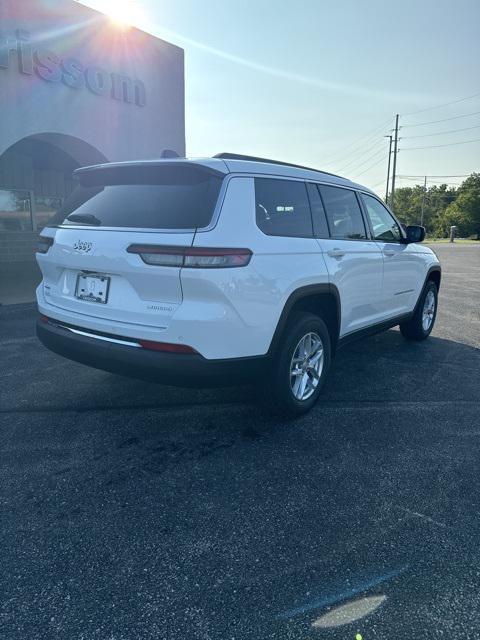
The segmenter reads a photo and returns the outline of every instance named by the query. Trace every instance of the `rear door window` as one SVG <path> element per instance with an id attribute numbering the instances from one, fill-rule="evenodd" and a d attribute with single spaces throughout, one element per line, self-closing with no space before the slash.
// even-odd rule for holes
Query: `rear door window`
<path id="1" fill-rule="evenodd" d="M 221 185 L 223 176 L 204 168 L 190 166 L 155 166 L 116 167 L 87 171 L 78 175 L 80 183 L 59 211 L 49 223 L 49 226 L 85 224 L 102 227 L 121 227 L 184 230 L 207 227 L 211 222 Z"/>
<path id="2" fill-rule="evenodd" d="M 329 225 L 331 238 L 358 240 L 367 238 L 365 226 L 360 208 L 355 192 L 351 190 L 336 187 L 320 185 L 320 191 L 325 207 Z"/>
<path id="3" fill-rule="evenodd" d="M 267 235 L 295 237 L 313 237 L 313 233 L 310 207 L 305 182 L 299 181 L 264 178 L 255 178 L 256 221 L 259 228 Z"/>

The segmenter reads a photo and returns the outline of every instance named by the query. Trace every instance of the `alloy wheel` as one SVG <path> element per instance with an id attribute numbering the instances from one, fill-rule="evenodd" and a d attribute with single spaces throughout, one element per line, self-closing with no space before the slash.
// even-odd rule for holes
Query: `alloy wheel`
<path id="1" fill-rule="evenodd" d="M 309 332 L 300 339 L 294 351 L 290 366 L 290 383 L 292 392 L 295 398 L 300 401 L 304 401 L 311 397 L 319 383 L 324 364 L 324 349 L 322 340 L 318 334 L 314 332 Z"/>
<path id="2" fill-rule="evenodd" d="M 425 298 L 422 314 L 422 326 L 424 331 L 428 331 L 432 324 L 435 311 L 435 297 L 434 293 L 431 289 L 427 294 Z"/>

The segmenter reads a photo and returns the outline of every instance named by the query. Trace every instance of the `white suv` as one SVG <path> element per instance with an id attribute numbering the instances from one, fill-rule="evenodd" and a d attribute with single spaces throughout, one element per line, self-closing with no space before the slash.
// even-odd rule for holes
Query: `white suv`
<path id="1" fill-rule="evenodd" d="M 213 158 L 197 160 L 175 159 L 107 164 L 76 170 L 77 188 L 40 237 L 37 258 L 44 278 L 36 291 L 40 313 L 37 334 L 46 347 L 73 360 L 112 372 L 182 386 L 204 386 L 254 380 L 262 385 L 271 404 L 283 413 L 298 414 L 310 409 L 320 394 L 335 350 L 350 340 L 398 325 L 406 338 L 420 340 L 428 336 L 434 324 L 441 273 L 438 259 L 429 248 L 416 244 L 424 239 L 423 227 L 403 227 L 372 191 L 341 177 L 295 165 L 233 154 L 220 154 Z"/>

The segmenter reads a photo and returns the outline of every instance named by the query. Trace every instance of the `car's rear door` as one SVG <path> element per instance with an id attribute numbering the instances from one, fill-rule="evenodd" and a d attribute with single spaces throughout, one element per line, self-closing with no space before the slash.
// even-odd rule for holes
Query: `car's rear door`
<path id="1" fill-rule="evenodd" d="M 341 303 L 341 316 L 340 337 L 370 325 L 376 324 L 383 319 L 382 300 L 383 255 L 378 245 L 370 239 L 363 217 L 356 192 L 351 188 L 319 184 L 318 188 L 320 197 L 314 202 L 311 194 L 314 219 L 326 215 L 327 227 L 322 234 L 321 228 L 317 233 L 318 241 L 322 249 L 329 273 L 330 281 L 339 291 Z"/>

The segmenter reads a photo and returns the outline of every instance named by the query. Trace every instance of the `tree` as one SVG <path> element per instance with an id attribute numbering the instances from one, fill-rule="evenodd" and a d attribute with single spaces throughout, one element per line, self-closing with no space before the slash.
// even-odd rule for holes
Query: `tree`
<path id="1" fill-rule="evenodd" d="M 458 226 L 458 235 L 463 236 L 476 235 L 480 240 L 480 173 L 473 173 L 457 188 L 450 187 L 446 184 L 429 186 L 424 194 L 423 185 L 399 188 L 395 191 L 394 206 L 395 212 L 402 222 L 406 224 L 420 224 L 422 217 L 422 203 L 423 205 L 423 223 L 427 230 L 427 234 L 442 237 L 448 237 L 452 225 Z"/>
<path id="2" fill-rule="evenodd" d="M 468 235 L 466 232 L 466 228 L 465 219 L 461 211 L 458 207 L 456 202 L 451 203 L 445 211 L 436 219 L 434 229 L 434 235 L 440 237 L 448 237 L 450 234 L 450 230 L 451 226 L 456 226 L 458 230 L 457 235 L 462 236 Z"/>
<path id="3" fill-rule="evenodd" d="M 395 212 L 402 222 L 406 224 L 420 224 L 422 220 L 422 207 L 423 209 L 423 224 L 426 228 L 428 233 L 433 233 L 437 226 L 437 221 L 444 213 L 448 205 L 455 198 L 455 190 L 450 189 L 446 184 L 438 186 L 436 185 L 429 187 L 425 193 L 422 185 L 416 185 L 413 187 L 404 187 L 396 190 L 394 208 Z"/>
<path id="4" fill-rule="evenodd" d="M 445 213 L 446 217 L 457 220 L 454 224 L 458 224 L 460 234 L 465 236 L 476 235 L 477 239 L 480 239 L 480 173 L 473 173 L 463 182 L 457 190 L 457 196 L 454 202 L 450 204 Z"/>

